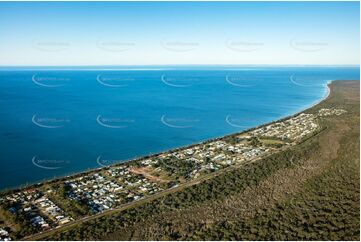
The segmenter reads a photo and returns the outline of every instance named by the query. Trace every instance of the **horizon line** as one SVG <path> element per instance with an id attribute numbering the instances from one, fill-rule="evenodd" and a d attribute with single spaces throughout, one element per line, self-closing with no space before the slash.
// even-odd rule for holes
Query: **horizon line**
<path id="1" fill-rule="evenodd" d="M 188 67 L 192 66 L 197 67 L 197 66 L 202 67 L 212 66 L 213 67 L 253 67 L 266 66 L 289 67 L 313 67 L 311 66 L 320 67 L 360 67 L 360 64 L 150 64 L 144 65 L 140 64 L 120 65 L 111 65 L 105 64 L 107 65 L 0 65 L 0 68 L 48 68 L 57 67 L 64 68 L 62 67 L 69 68 L 78 68 L 101 67 L 112 67 L 116 68 L 129 67 L 147 67 L 145 68 L 154 67 Z"/>

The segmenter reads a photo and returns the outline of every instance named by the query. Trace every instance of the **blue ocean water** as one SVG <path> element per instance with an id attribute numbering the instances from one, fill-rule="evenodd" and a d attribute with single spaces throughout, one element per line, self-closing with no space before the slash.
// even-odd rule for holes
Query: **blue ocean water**
<path id="1" fill-rule="evenodd" d="M 325 84 L 331 80 L 358 80 L 360 75 L 359 67 L 273 67 L 200 66 L 196 67 L 131 67 L 126 69 L 100 68 L 50 68 L 46 69 L 34 68 L 0 68 L 0 190 L 103 166 L 113 163 L 190 144 L 236 132 L 298 112 L 323 98 L 326 93 Z"/>

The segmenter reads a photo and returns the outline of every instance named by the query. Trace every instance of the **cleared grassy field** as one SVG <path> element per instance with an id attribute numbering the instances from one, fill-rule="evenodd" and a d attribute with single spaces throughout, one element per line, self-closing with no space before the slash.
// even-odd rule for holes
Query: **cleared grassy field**
<path id="1" fill-rule="evenodd" d="M 323 117 L 320 122 L 324 128 L 321 132 L 300 144 L 256 162 L 247 164 L 180 191 L 108 216 L 101 217 L 52 234 L 44 239 L 55 240 L 360 240 L 359 222 L 360 217 L 359 208 L 360 179 L 359 168 L 360 164 L 359 149 L 360 134 L 359 129 L 359 81 L 336 81 L 331 84 L 331 94 L 329 98 L 307 111 L 311 113 L 323 108 L 341 108 L 348 111 L 344 115 Z"/>

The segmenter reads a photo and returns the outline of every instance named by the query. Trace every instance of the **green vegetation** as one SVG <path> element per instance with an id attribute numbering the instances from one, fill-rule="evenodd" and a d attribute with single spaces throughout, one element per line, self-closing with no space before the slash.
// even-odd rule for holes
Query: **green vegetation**
<path id="1" fill-rule="evenodd" d="M 194 168 L 198 166 L 194 164 L 194 162 L 187 160 L 183 160 L 172 157 L 173 158 L 167 158 L 163 160 L 161 160 L 153 167 L 161 167 L 168 174 L 173 174 L 172 177 L 174 180 L 179 181 L 177 180 L 182 180 L 182 178 L 188 179 L 190 174 Z"/>
<path id="2" fill-rule="evenodd" d="M 110 214 L 49 233 L 44 239 L 51 240 L 359 240 L 359 221 L 360 217 L 359 198 L 360 189 L 359 158 L 359 82 L 344 81 L 331 83 L 331 97 L 308 110 L 309 113 L 317 113 L 320 108 L 342 108 L 348 112 L 340 116 L 327 116 L 320 119 L 321 130 L 305 139 L 297 145 L 254 162 L 228 168 L 227 172 L 222 172 L 208 180 L 146 203 L 140 203 L 120 212 Z M 187 164 L 174 163 L 174 167 L 167 165 L 170 172 L 175 168 L 187 173 Z M 267 138 L 246 141 L 256 143 L 266 142 L 272 144 L 281 142 Z M 233 140 L 232 136 L 226 138 Z"/>
<path id="3" fill-rule="evenodd" d="M 66 194 L 66 188 L 63 183 L 56 183 L 51 186 L 52 193 L 48 194 L 48 195 L 51 200 L 57 204 L 59 204 L 60 208 L 63 210 L 72 217 L 75 218 L 79 218 L 85 215 L 89 215 L 91 214 L 89 210 L 86 205 L 87 204 L 82 204 L 77 202 L 73 200 L 68 199 L 67 195 Z M 44 187 L 44 190 L 48 190 L 47 187 Z"/>
<path id="4" fill-rule="evenodd" d="M 279 139 L 273 138 L 275 139 L 265 138 L 261 138 L 263 139 L 259 139 L 262 144 L 269 147 L 281 148 L 285 143 L 285 142 Z"/>

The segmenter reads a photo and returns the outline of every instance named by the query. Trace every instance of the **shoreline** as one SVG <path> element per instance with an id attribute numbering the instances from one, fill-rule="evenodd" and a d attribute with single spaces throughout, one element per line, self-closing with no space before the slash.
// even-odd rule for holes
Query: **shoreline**
<path id="1" fill-rule="evenodd" d="M 145 159 L 150 158 L 163 154 L 178 151 L 184 149 L 190 148 L 198 145 L 205 144 L 215 141 L 241 134 L 246 133 L 259 128 L 273 123 L 278 122 L 291 118 L 309 110 L 313 108 L 329 98 L 331 94 L 331 90 L 330 85 L 336 80 L 329 80 L 324 86 L 326 89 L 326 93 L 321 99 L 316 101 L 309 106 L 306 107 L 299 111 L 271 121 L 269 122 L 258 125 L 239 132 L 228 134 L 221 136 L 204 140 L 178 147 L 169 149 L 161 152 L 152 153 L 125 160 L 121 160 L 110 165 L 97 168 L 89 168 L 86 170 L 71 173 L 68 175 L 61 175 L 57 177 L 51 178 L 45 178 L 41 181 L 30 182 L 25 185 L 21 185 L 0 189 L 0 195 L 8 193 L 25 189 L 35 188 L 43 185 L 48 184 L 55 182 L 59 182 L 66 179 L 71 179 L 110 167 L 115 167 L 120 165 L 137 161 Z"/>
<path id="2" fill-rule="evenodd" d="M 326 89 L 326 92 L 324 96 L 318 101 L 317 101 L 305 110 L 310 109 L 319 104 L 325 100 L 329 98 L 327 97 L 329 97 L 331 93 L 331 90 L 330 85 L 336 80 L 328 80 L 330 81 L 326 81 L 328 82 L 324 85 Z"/>

